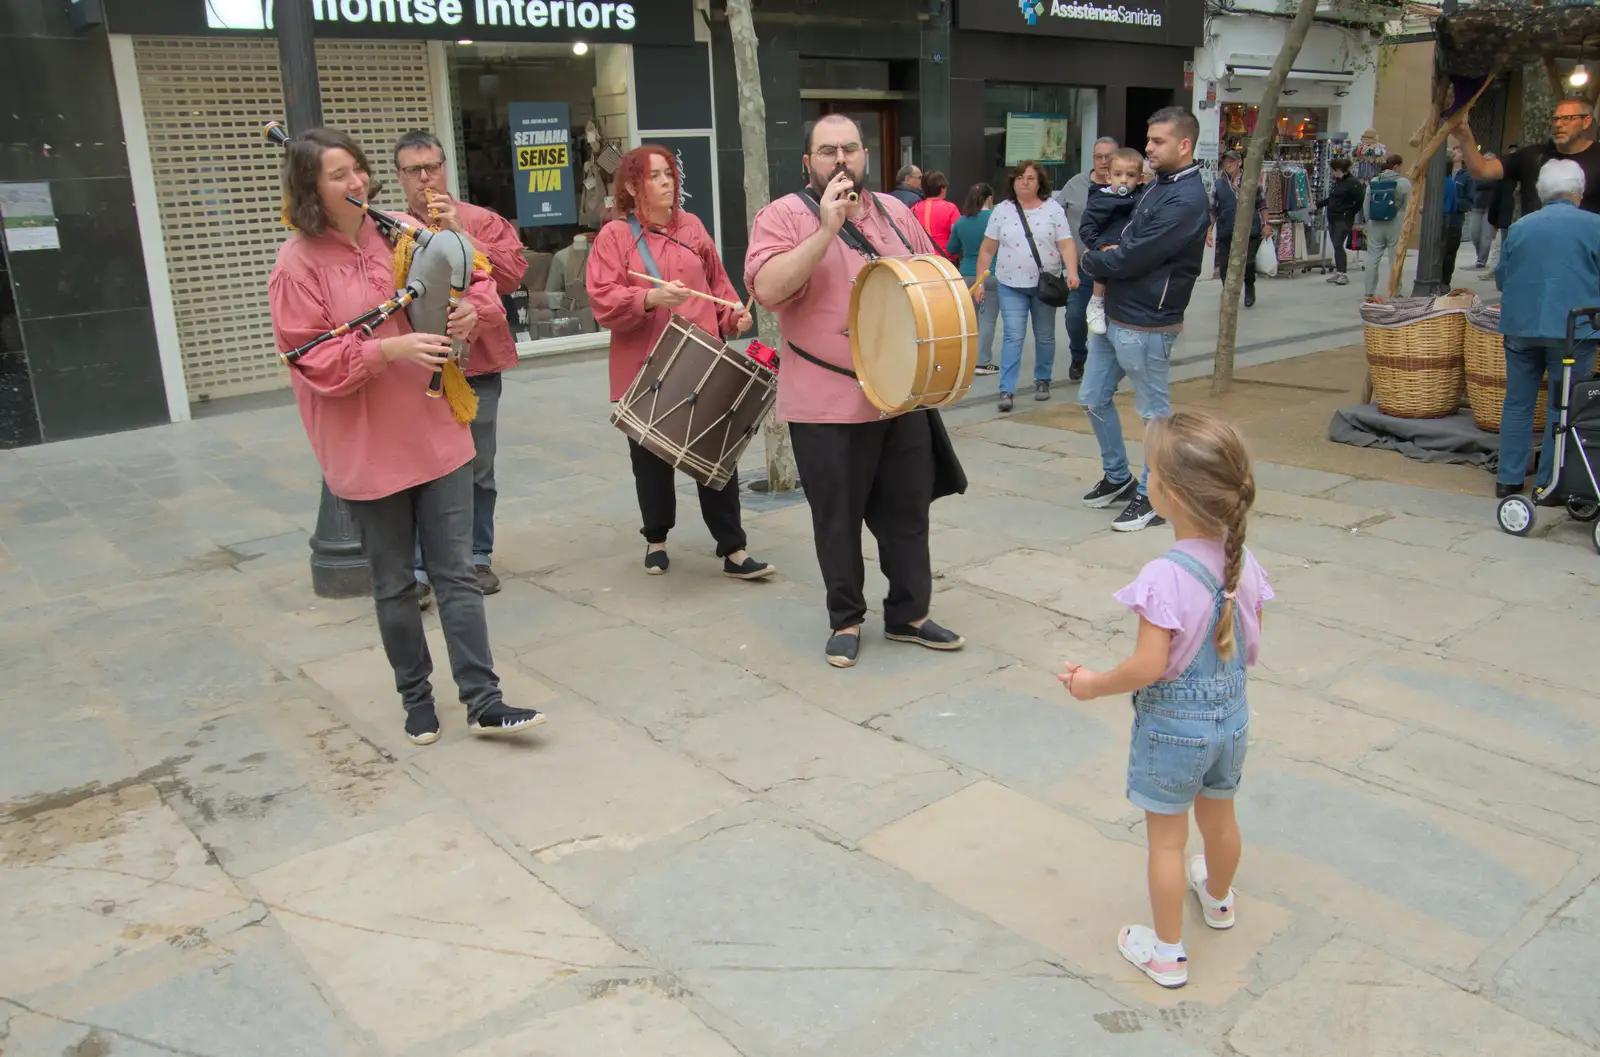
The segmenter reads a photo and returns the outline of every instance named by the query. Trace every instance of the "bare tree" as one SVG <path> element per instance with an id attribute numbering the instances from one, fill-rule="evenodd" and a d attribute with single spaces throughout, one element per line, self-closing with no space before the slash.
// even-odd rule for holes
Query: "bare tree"
<path id="1" fill-rule="evenodd" d="M 739 114 L 744 160 L 744 192 L 747 223 L 753 230 L 755 215 L 770 199 L 765 110 L 758 60 L 758 43 L 753 22 L 750 0 L 727 0 L 727 13 L 732 41 L 738 86 Z M 764 429 L 769 492 L 791 491 L 796 487 L 797 473 L 789 431 L 774 411 L 767 416 Z M 758 337 L 764 344 L 777 349 L 781 341 L 776 315 L 764 310 L 758 310 Z"/>
<path id="2" fill-rule="evenodd" d="M 1281 91 L 1294 61 L 1299 53 L 1314 21 L 1318 0 L 1299 0 L 1298 9 L 1286 32 L 1284 42 L 1266 79 L 1258 109 L 1258 119 L 1246 149 L 1227 266 L 1227 277 L 1223 288 L 1212 392 L 1222 393 L 1232 386 L 1240 299 L 1244 282 L 1252 219 L 1255 213 L 1255 196 L 1266 151 L 1276 131 L 1276 123 L 1272 117 L 1277 111 Z"/>

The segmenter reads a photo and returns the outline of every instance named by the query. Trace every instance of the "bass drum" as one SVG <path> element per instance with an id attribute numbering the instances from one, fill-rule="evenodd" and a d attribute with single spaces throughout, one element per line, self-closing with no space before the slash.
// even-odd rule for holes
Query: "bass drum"
<path id="1" fill-rule="evenodd" d="M 612 424 L 645 448 L 705 486 L 720 490 L 730 479 L 745 448 L 758 431 L 776 396 L 776 373 L 679 316 L 673 315 L 639 372 L 611 415 Z"/>
<path id="2" fill-rule="evenodd" d="M 963 277 L 953 263 L 939 256 L 880 258 L 867 264 L 855 278 L 849 313 L 849 332 L 854 369 L 867 399 L 885 414 L 897 414 L 923 408 L 943 408 L 963 398 L 972 383 L 978 350 L 977 309 Z"/>

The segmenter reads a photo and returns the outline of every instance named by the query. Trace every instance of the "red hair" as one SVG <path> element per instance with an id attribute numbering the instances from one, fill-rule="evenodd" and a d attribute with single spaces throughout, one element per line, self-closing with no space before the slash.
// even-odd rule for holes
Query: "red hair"
<path id="1" fill-rule="evenodd" d="M 681 193 L 676 157 L 668 148 L 660 145 L 647 144 L 629 151 L 623 155 L 613 180 L 614 218 L 624 219 L 634 212 L 637 204 L 634 193 L 629 189 L 629 184 L 642 188 L 649 177 L 652 156 L 658 155 L 667 161 L 673 184 L 673 212 L 676 212 Z"/>

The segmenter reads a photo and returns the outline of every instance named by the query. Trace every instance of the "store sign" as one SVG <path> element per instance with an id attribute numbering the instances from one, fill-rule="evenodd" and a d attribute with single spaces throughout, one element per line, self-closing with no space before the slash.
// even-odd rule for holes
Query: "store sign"
<path id="1" fill-rule="evenodd" d="M 518 220 L 520 228 L 577 224 L 576 169 L 573 163 L 570 111 L 567 103 L 513 103 L 508 104 Z"/>
<path id="2" fill-rule="evenodd" d="M 1047 164 L 1061 164 L 1065 159 L 1069 119 L 1065 114 L 1006 113 L 1005 165 L 1014 166 L 1024 161 L 1036 161 Z"/>
<path id="3" fill-rule="evenodd" d="M 958 0 L 956 23 L 960 29 L 1122 41 L 1192 47 L 1203 44 L 1204 5 L 1195 0 Z"/>
<path id="4" fill-rule="evenodd" d="M 110 32 L 144 35 L 198 36 L 271 33 L 274 29 L 274 9 L 278 3 L 295 2 L 310 5 L 318 37 L 356 39 L 424 39 L 514 42 L 583 41 L 661 45 L 693 43 L 692 0 L 100 0 Z"/>

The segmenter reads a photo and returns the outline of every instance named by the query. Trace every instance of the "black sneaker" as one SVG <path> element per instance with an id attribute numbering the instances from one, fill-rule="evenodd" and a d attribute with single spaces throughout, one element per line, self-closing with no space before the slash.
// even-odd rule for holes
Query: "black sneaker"
<path id="1" fill-rule="evenodd" d="M 1039 401 L 1046 401 L 1050 399 L 1050 390 L 1051 384 L 1049 380 L 1039 380 L 1035 382 L 1034 400 Z"/>
<path id="2" fill-rule="evenodd" d="M 474 734 L 487 735 L 495 735 L 508 733 L 543 724 L 547 717 L 542 713 L 534 709 L 523 709 L 510 707 L 501 702 L 497 702 L 486 709 L 469 723 L 469 728 Z"/>
<path id="3" fill-rule="evenodd" d="M 978 376 L 991 376 L 999 373 L 999 367 L 992 363 L 980 363 L 974 369 L 974 374 Z"/>
<path id="4" fill-rule="evenodd" d="M 1014 398 L 1013 394 L 1001 392 L 998 403 L 998 410 L 1002 412 L 1008 412 L 1012 410 L 1013 406 Z"/>
<path id="5" fill-rule="evenodd" d="M 837 633 L 831 636 L 826 645 L 825 654 L 829 664 L 837 668 L 852 667 L 856 664 L 859 650 L 860 637 L 858 633 Z"/>
<path id="6" fill-rule="evenodd" d="M 1256 302 L 1256 296 L 1254 292 L 1246 292 L 1243 303 L 1245 308 L 1253 308 Z"/>
<path id="7" fill-rule="evenodd" d="M 1136 495 L 1112 523 L 1112 530 L 1123 532 L 1134 532 L 1150 526 L 1157 526 L 1165 524 L 1164 519 L 1156 515 L 1146 495 Z"/>
<path id="8" fill-rule="evenodd" d="M 413 596 L 422 611 L 427 611 L 432 607 L 434 600 L 434 594 L 431 584 L 420 581 L 416 581 L 413 591 Z"/>
<path id="9" fill-rule="evenodd" d="M 959 650 L 965 645 L 964 640 L 960 635 L 942 627 L 929 619 L 918 625 L 885 625 L 885 636 L 890 640 L 917 644 L 934 650 L 949 651 Z"/>
<path id="10" fill-rule="evenodd" d="M 1084 376 L 1085 368 L 1083 364 L 1073 363 L 1069 369 L 1069 380 L 1075 382 L 1081 381 Z"/>
<path id="11" fill-rule="evenodd" d="M 644 566 L 648 575 L 661 575 L 667 572 L 670 564 L 667 552 L 663 550 L 647 550 L 644 560 Z"/>
<path id="12" fill-rule="evenodd" d="M 1103 477 L 1094 487 L 1082 497 L 1083 505 L 1092 508 L 1103 508 L 1118 502 L 1125 502 L 1132 499 L 1137 492 L 1137 479 L 1130 477 L 1128 481 L 1119 484 L 1111 482 Z"/>
<path id="13" fill-rule="evenodd" d="M 437 741 L 440 735 L 440 725 L 433 704 L 408 709 L 406 715 L 405 728 L 408 739 L 416 745 L 428 745 Z"/>
<path id="14" fill-rule="evenodd" d="M 476 565 L 474 571 L 478 582 L 483 594 L 487 596 L 497 593 L 501 590 L 501 581 L 489 565 Z"/>
<path id="15" fill-rule="evenodd" d="M 730 577 L 746 580 L 759 580 L 770 576 L 776 572 L 776 567 L 768 563 L 758 561 L 747 555 L 743 563 L 736 565 L 728 558 L 724 558 L 723 573 Z"/>

